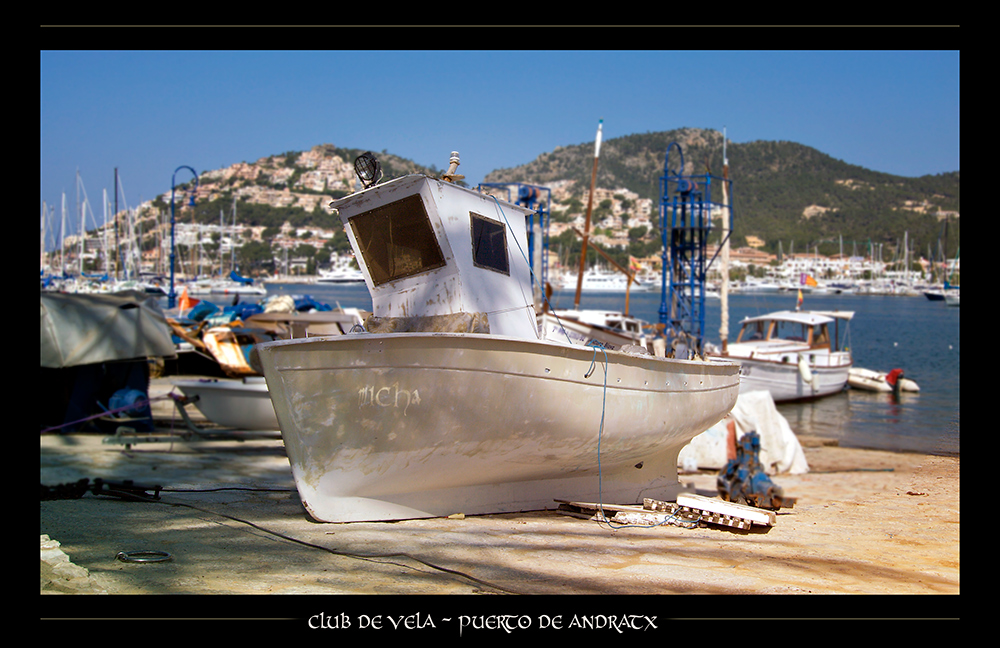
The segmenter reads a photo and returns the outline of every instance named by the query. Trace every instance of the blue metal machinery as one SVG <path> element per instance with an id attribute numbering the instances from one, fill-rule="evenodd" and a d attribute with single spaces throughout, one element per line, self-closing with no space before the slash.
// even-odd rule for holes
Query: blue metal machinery
<path id="1" fill-rule="evenodd" d="M 759 459 L 760 445 L 760 438 L 756 430 L 747 431 L 739 440 L 736 449 L 736 458 L 729 460 L 717 477 L 717 489 L 722 500 L 766 509 L 777 510 L 783 507 L 793 507 L 796 499 L 785 495 L 782 487 L 774 483 L 767 474 Z"/>
<path id="2" fill-rule="evenodd" d="M 551 189 L 547 187 L 522 183 L 480 183 L 479 187 L 491 187 L 507 189 L 507 202 L 512 202 L 532 210 L 532 215 L 528 217 L 527 232 L 529 263 L 534 273 L 533 261 L 536 257 L 536 246 L 541 246 L 541 256 L 538 280 L 543 292 L 548 280 L 547 257 L 549 246 L 549 229 L 550 219 Z M 535 219 L 537 215 L 541 240 L 535 241 Z M 517 200 L 511 200 L 511 187 L 517 187 Z M 542 200 L 543 193 L 547 196 Z"/>
<path id="3" fill-rule="evenodd" d="M 692 354 L 703 355 L 705 336 L 705 284 L 707 271 L 713 259 L 707 260 L 707 240 L 712 227 L 712 215 L 729 219 L 728 231 L 732 232 L 732 200 L 731 181 L 706 173 L 702 175 L 685 175 L 683 153 L 679 144 L 672 142 L 667 148 L 661 185 L 660 227 L 663 245 L 662 260 L 663 279 L 661 293 L 660 319 L 667 341 L 673 348 L 674 356 L 688 359 Z M 712 192 L 713 184 L 724 185 L 728 193 L 728 203 L 713 201 Z M 676 167 L 671 167 L 671 149 L 676 149 Z"/>

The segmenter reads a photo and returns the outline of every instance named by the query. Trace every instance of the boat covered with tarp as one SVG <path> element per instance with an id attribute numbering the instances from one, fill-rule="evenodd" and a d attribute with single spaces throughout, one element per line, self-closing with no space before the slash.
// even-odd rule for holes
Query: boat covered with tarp
<path id="1" fill-rule="evenodd" d="M 43 429 L 56 428 L 62 432 L 76 431 L 103 413 L 118 414 L 136 414 L 141 421 L 132 426 L 151 427 L 148 415 L 149 358 L 175 357 L 176 350 L 166 318 L 155 297 L 136 291 L 102 294 L 60 293 L 41 291 L 41 330 L 40 337 L 42 378 L 47 394 L 46 406 L 41 409 Z M 113 401 L 125 400 L 133 406 L 114 413 Z"/>

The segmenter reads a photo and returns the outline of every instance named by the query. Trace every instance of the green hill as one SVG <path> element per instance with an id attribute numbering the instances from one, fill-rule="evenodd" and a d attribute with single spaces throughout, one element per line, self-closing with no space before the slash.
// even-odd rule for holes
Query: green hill
<path id="1" fill-rule="evenodd" d="M 909 179 L 846 163 L 800 143 L 782 141 L 728 143 L 729 176 L 733 181 L 734 229 L 731 242 L 736 246 L 746 245 L 747 237 L 757 237 L 768 252 L 811 251 L 835 255 L 843 242 L 844 253 L 868 254 L 869 245 L 883 245 L 883 258 L 892 258 L 906 234 L 916 254 L 936 254 L 948 221 L 947 256 L 953 258 L 959 245 L 959 171 Z M 301 228 L 340 229 L 339 221 L 325 210 L 326 203 L 355 189 L 351 162 L 363 151 L 324 144 L 302 152 L 287 152 L 203 174 L 193 221 L 217 224 L 221 211 L 228 215 L 235 197 L 240 224 L 262 226 L 274 232 L 286 222 Z M 722 174 L 722 134 L 715 130 L 685 128 L 668 131 L 629 135 L 603 141 L 597 175 L 597 187 L 612 190 L 625 189 L 651 201 L 657 214 L 666 152 L 672 141 L 682 146 L 686 174 Z M 547 151 L 523 166 L 492 171 L 483 180 L 490 183 L 517 182 L 544 185 L 559 183 L 570 188 L 566 202 L 587 203 L 593 160 L 593 141 Z M 386 179 L 416 172 L 439 175 L 441 170 L 426 167 L 384 151 L 378 154 Z M 647 231 L 640 246 L 617 254 L 643 254 L 658 248 L 658 231 Z M 336 248 L 346 246 L 346 240 L 337 240 Z M 553 212 L 568 205 L 553 204 Z"/>
<path id="2" fill-rule="evenodd" d="M 859 254 L 869 242 L 894 248 L 907 232 L 913 250 L 926 255 L 928 247 L 936 253 L 946 215 L 951 215 L 947 255 L 953 256 L 959 244 L 959 172 L 909 178 L 873 171 L 838 160 L 815 149 L 792 142 L 759 141 L 741 144 L 729 142 L 726 150 L 733 187 L 734 224 L 733 245 L 743 245 L 748 234 L 764 240 L 767 251 L 776 252 L 780 241 L 786 253 L 793 242 L 797 251 L 818 249 L 823 254 L 837 253 L 842 236 L 847 254 L 856 241 Z M 630 135 L 602 142 L 597 177 L 598 187 L 628 189 L 659 204 L 660 179 L 664 174 L 664 158 L 671 141 L 682 145 L 686 173 L 722 175 L 722 134 L 716 131 L 687 128 L 670 131 Z M 585 199 L 593 164 L 593 142 L 555 149 L 518 168 L 496 170 L 486 177 L 485 182 L 524 182 L 543 185 L 561 180 L 573 180 Z"/>

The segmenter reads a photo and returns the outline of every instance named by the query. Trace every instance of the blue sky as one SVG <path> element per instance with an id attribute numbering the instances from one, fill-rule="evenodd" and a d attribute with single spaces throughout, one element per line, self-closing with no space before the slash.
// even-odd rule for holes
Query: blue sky
<path id="1" fill-rule="evenodd" d="M 100 223 L 102 190 L 113 193 L 115 167 L 120 179 L 119 209 L 170 191 L 173 171 L 184 164 L 200 172 L 323 143 L 394 153 L 422 164 L 446 168 L 451 150 L 459 151 L 466 181 L 474 185 L 492 170 L 521 165 L 557 147 L 593 141 L 600 118 L 605 141 L 625 135 L 690 127 L 726 130 L 731 141 L 782 140 L 798 142 L 852 164 L 897 175 L 916 176 L 959 170 L 959 52 L 951 51 L 542 51 L 40 51 L 40 197 L 59 217 L 63 192 L 70 215 L 76 206 L 78 170 L 92 210 Z M 189 171 L 177 173 L 178 184 L 191 179 Z M 738 185 L 739 168 L 730 171 Z"/>

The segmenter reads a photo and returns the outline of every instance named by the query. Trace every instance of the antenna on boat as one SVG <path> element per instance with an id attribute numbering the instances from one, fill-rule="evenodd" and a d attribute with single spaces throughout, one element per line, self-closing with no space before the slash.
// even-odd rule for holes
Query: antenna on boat
<path id="1" fill-rule="evenodd" d="M 442 174 L 442 179 L 453 183 L 458 180 L 462 180 L 466 176 L 455 173 L 460 163 L 459 154 L 457 151 L 451 151 L 450 165 L 446 173 Z"/>
<path id="2" fill-rule="evenodd" d="M 355 172 L 362 184 L 364 189 L 369 188 L 377 183 L 382 177 L 382 172 L 380 163 L 370 151 L 365 153 L 357 157 L 354 162 L 354 166 Z"/>
<path id="3" fill-rule="evenodd" d="M 579 271 L 574 302 L 574 309 L 579 309 L 581 295 L 583 276 L 586 266 L 586 259 L 591 220 L 592 207 L 595 188 L 599 154 L 602 136 L 603 118 L 600 118 L 598 128 L 595 140 L 595 147 L 591 183 L 582 242 L 582 246 Z"/>
<path id="4" fill-rule="evenodd" d="M 720 336 L 721 350 L 724 355 L 728 353 L 729 315 L 729 264 L 730 258 L 729 221 L 725 213 L 727 209 L 731 212 L 727 192 L 727 186 L 729 179 L 729 163 L 727 155 L 727 131 L 724 125 L 723 138 L 723 181 L 721 185 L 723 199 L 722 206 L 724 214 L 721 220 L 722 229 L 721 236 L 721 276 L 720 295 L 721 309 Z"/>

